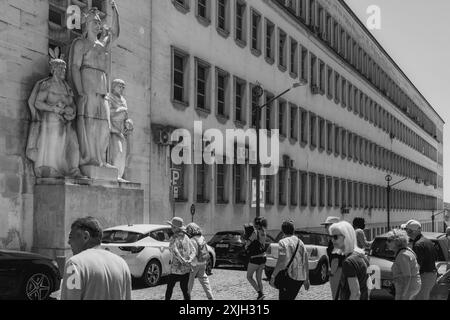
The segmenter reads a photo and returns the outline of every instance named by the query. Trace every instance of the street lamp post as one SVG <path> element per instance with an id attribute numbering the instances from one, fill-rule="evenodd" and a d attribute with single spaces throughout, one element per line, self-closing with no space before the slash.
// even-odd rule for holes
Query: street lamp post
<path id="1" fill-rule="evenodd" d="M 386 201 L 387 203 L 387 229 L 390 230 L 390 194 L 392 187 L 408 179 L 409 178 L 405 178 L 391 185 L 390 182 L 392 181 L 392 177 L 391 175 L 387 175 L 385 178 L 385 179 L 387 182 L 387 189 L 386 187 L 387 197 Z"/>
<path id="2" fill-rule="evenodd" d="M 257 138 L 256 155 L 257 153 L 256 160 L 257 161 L 256 168 L 256 217 L 260 217 L 260 192 L 261 170 L 260 155 L 259 151 L 260 145 L 260 134 L 261 110 L 269 105 L 287 93 L 291 90 L 305 85 L 307 83 L 304 81 L 300 81 L 302 82 L 295 83 L 288 89 L 283 92 L 277 96 L 269 100 L 264 104 L 255 108 L 257 109 L 252 111 L 256 119 L 256 134 Z M 257 84 L 253 90 L 253 95 L 259 99 L 263 96 L 264 91 L 260 84 Z"/>

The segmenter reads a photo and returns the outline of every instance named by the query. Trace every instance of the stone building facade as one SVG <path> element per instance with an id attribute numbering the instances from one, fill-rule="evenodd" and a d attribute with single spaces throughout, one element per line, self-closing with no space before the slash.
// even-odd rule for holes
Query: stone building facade
<path id="1" fill-rule="evenodd" d="M 391 174 L 394 182 L 407 179 L 394 188 L 391 209 L 392 227 L 413 217 L 429 225 L 431 210 L 442 208 L 443 189 L 442 134 L 444 122 L 406 76 L 342 1 L 320 0 L 216 0 L 212 1 L 190 0 L 149 1 L 145 0 L 116 0 L 121 19 L 121 36 L 112 48 L 112 78 L 122 78 L 127 84 L 125 95 L 135 127 L 126 179 L 141 184 L 145 194 L 142 222 L 161 223 L 177 215 L 190 222 L 190 206 L 196 205 L 195 221 L 203 226 L 208 236 L 220 230 L 239 229 L 256 215 L 251 205 L 251 178 L 254 174 L 251 165 L 173 165 L 170 158 L 171 146 L 166 139 L 174 129 L 184 128 L 193 133 L 195 121 L 201 121 L 204 129 L 249 129 L 253 126 L 252 106 L 260 104 L 302 80 L 307 81 L 306 85 L 292 90 L 262 113 L 262 127 L 280 129 L 280 161 L 282 168 L 277 175 L 266 179 L 266 204 L 261 213 L 268 219 L 270 229 L 277 229 L 283 219 L 291 218 L 300 227 L 315 229 L 328 215 L 341 216 L 350 222 L 355 217 L 364 217 L 372 235 L 386 231 L 386 175 Z M 57 46 L 67 53 L 67 45 L 78 34 L 65 28 L 67 6 L 74 4 L 98 7 L 109 15 L 107 0 L 31 0 L 0 1 L 0 248 L 31 250 L 33 243 L 33 200 L 35 181 L 31 164 L 24 155 L 30 117 L 27 106 L 27 99 L 35 82 L 48 75 L 48 49 Z M 266 90 L 260 101 L 253 100 L 252 89 L 258 81 Z M 171 185 L 174 171 L 180 174 L 174 198 Z M 243 155 L 252 158 L 251 150 Z"/>

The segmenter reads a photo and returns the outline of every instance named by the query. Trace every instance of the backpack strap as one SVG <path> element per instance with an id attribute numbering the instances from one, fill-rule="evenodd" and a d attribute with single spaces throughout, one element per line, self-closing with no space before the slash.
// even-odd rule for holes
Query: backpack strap
<path id="1" fill-rule="evenodd" d="M 298 239 L 298 242 L 295 250 L 291 258 L 289 263 L 288 264 L 286 268 L 286 270 L 288 270 L 293 261 L 294 258 L 298 250 L 300 242 L 300 239 Z"/>

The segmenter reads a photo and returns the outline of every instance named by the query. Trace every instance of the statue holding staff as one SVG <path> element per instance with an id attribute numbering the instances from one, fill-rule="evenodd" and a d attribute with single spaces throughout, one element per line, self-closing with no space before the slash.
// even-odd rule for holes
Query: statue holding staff
<path id="1" fill-rule="evenodd" d="M 70 49 L 69 63 L 70 73 L 69 78 L 76 92 L 77 116 L 77 131 L 80 148 L 80 165 L 83 172 L 83 166 L 110 167 L 105 159 L 110 136 L 110 128 L 109 105 L 107 100 L 110 63 L 110 47 L 113 41 L 117 39 L 120 32 L 118 12 L 114 1 L 111 2 L 113 13 L 111 28 L 102 25 L 99 11 L 95 8 L 90 9 L 84 18 L 83 31 L 83 36 L 74 40 Z"/>

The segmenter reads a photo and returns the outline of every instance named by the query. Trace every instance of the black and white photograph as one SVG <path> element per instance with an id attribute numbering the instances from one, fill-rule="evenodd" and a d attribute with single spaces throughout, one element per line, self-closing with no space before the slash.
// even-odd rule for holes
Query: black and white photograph
<path id="1" fill-rule="evenodd" d="M 168 309 L 167 318 L 223 319 L 251 316 L 254 320 L 278 316 L 280 300 L 326 301 L 339 309 L 339 300 L 389 301 L 395 308 L 396 300 L 449 301 L 450 297 L 450 176 L 446 174 L 450 156 L 448 123 L 450 115 L 447 95 L 450 91 L 450 0 L 0 0 L 0 303 L 39 300 L 56 306 L 67 301 L 167 301 L 154 309 Z M 280 309 L 294 309 L 302 305 L 292 301 Z"/>

